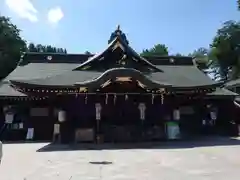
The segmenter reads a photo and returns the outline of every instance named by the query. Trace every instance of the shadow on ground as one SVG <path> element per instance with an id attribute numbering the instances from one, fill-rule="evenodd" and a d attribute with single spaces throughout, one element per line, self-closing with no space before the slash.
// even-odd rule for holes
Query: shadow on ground
<path id="1" fill-rule="evenodd" d="M 48 141 L 1 141 L 5 144 L 31 144 L 44 143 L 48 143 Z"/>
<path id="2" fill-rule="evenodd" d="M 205 137 L 203 138 L 199 138 L 190 140 L 178 141 L 153 142 L 139 143 L 119 143 L 115 144 L 111 143 L 101 144 L 95 144 L 91 143 L 87 144 L 84 143 L 76 144 L 65 145 L 61 144 L 51 144 L 51 143 L 37 150 L 37 152 L 41 152 L 62 151 L 70 151 L 91 150 L 111 150 L 132 149 L 181 149 L 192 148 L 201 147 L 222 146 L 229 146 L 240 145 L 240 138 L 218 137 Z"/>

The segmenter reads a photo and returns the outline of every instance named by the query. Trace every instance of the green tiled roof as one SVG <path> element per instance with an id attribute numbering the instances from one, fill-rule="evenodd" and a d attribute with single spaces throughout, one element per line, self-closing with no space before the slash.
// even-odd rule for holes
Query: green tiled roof
<path id="1" fill-rule="evenodd" d="M 7 83 L 1 83 L 0 86 L 0 96 L 6 96 L 13 97 L 17 97 L 21 96 L 22 97 L 26 96 L 26 95 L 18 91 L 13 88 Z"/>
<path id="2" fill-rule="evenodd" d="M 146 77 L 150 80 L 154 82 L 158 82 L 160 84 L 168 84 L 172 86 L 178 88 L 178 87 L 185 88 L 183 87 L 189 88 L 193 88 L 199 86 L 209 86 L 213 85 L 213 86 L 218 84 L 217 82 L 213 81 L 194 66 L 161 66 L 160 68 L 164 71 L 150 74 L 145 74 Z M 72 86 L 77 83 L 81 83 L 89 81 L 93 81 L 101 76 L 106 72 L 81 71 L 80 71 L 67 71 L 64 73 L 46 77 L 44 78 L 36 78 L 28 80 L 18 80 L 19 82 L 26 83 L 34 85 L 53 86 Z"/>
<path id="3" fill-rule="evenodd" d="M 12 92 L 12 88 L 6 83 L 10 81 L 20 86 L 24 84 L 27 85 L 38 86 L 63 86 L 68 87 L 76 84 L 80 85 L 84 84 L 95 84 L 93 89 L 108 78 L 123 76 L 131 76 L 134 78 L 139 78 L 147 84 L 152 90 L 161 87 L 159 86 L 170 87 L 174 87 L 178 90 L 186 89 L 191 90 L 195 88 L 202 87 L 206 88 L 218 87 L 220 84 L 212 80 L 195 66 L 191 57 L 159 57 L 155 56 L 149 57 L 142 57 L 131 48 L 128 43 L 122 39 L 121 33 L 116 33 L 116 35 L 105 49 L 104 51 L 94 56 L 93 55 L 71 54 L 29 53 L 25 54 L 20 64 L 8 77 L 3 80 L 3 84 L 0 88 L 3 94 L 8 90 L 10 95 Z"/>
<path id="4" fill-rule="evenodd" d="M 213 96 L 222 96 L 220 95 L 229 96 L 234 96 L 234 97 L 238 95 L 238 94 L 226 89 L 227 88 L 216 88 L 216 91 L 212 92 L 213 93 L 208 93 L 208 95 Z"/>
<path id="5" fill-rule="evenodd" d="M 182 65 L 178 66 L 160 65 L 156 66 L 163 71 L 166 76 L 161 76 L 161 74 L 159 73 L 154 73 L 150 75 L 149 75 L 153 80 L 164 81 L 177 87 L 188 87 L 201 86 L 212 85 L 217 84 L 217 82 L 212 80 L 205 74 L 196 67 L 187 65 L 186 66 Z"/>
<path id="6" fill-rule="evenodd" d="M 79 66 L 79 64 L 63 63 L 30 63 L 23 66 L 19 66 L 2 81 L 15 80 L 27 80 L 31 79 L 44 78 L 48 77 L 53 76 L 64 73 L 68 71 L 70 71 L 78 66 Z"/>
<path id="7" fill-rule="evenodd" d="M 240 78 L 238 79 L 226 82 L 225 85 L 226 88 L 232 88 L 239 87 L 240 85 Z"/>
<path id="8" fill-rule="evenodd" d="M 29 84 L 37 85 L 56 86 L 71 86 L 78 82 L 82 82 L 92 80 L 98 77 L 102 74 L 101 72 L 97 72 L 81 71 L 69 71 L 62 74 L 51 76 L 43 78 L 32 79 L 26 80 L 18 80 L 18 82 L 31 83 Z"/>
<path id="9" fill-rule="evenodd" d="M 80 65 L 78 64 L 70 63 L 30 63 L 25 65 L 19 66 L 11 73 L 4 79 L 0 85 L 0 96 L 27 96 L 11 87 L 8 81 L 11 80 L 23 80 L 38 79 L 50 77 L 70 71 Z"/>

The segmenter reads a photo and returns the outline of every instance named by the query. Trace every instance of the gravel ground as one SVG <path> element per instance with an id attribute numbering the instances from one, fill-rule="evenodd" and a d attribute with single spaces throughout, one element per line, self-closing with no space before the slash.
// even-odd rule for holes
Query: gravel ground
<path id="1" fill-rule="evenodd" d="M 102 179 L 107 180 L 182 180 L 224 180 L 228 179 L 235 180 L 240 180 L 240 140 L 231 140 L 224 138 L 212 138 L 214 139 L 189 142 L 171 142 L 152 145 L 139 145 L 135 148 L 128 145 L 113 148 L 113 145 L 106 145 L 102 146 L 92 145 L 80 145 L 71 148 L 61 145 L 56 145 L 52 146 L 45 143 L 3 144 L 3 150 L 4 154 L 2 163 L 0 166 L 0 180 L 91 180 L 98 180 Z"/>

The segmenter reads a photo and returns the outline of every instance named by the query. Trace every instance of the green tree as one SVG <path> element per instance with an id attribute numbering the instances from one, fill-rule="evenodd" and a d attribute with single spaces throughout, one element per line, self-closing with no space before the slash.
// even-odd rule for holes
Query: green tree
<path id="1" fill-rule="evenodd" d="M 87 51 L 86 50 L 84 54 L 89 55 L 91 55 L 91 52 Z"/>
<path id="2" fill-rule="evenodd" d="M 232 21 L 228 21 L 223 24 L 223 27 L 218 30 L 216 35 L 213 40 L 212 44 L 210 45 L 211 49 L 210 56 L 213 61 L 214 68 L 217 69 L 216 74 L 218 74 L 221 79 L 225 81 L 235 79 L 239 77 L 240 75 L 240 22 Z"/>
<path id="3" fill-rule="evenodd" d="M 184 56 L 184 55 L 180 53 L 176 53 L 176 54 L 172 56 L 180 57 Z"/>
<path id="4" fill-rule="evenodd" d="M 155 47 L 151 47 L 153 48 L 143 50 L 141 54 L 143 56 L 150 56 L 154 55 L 161 56 L 167 56 L 169 54 L 167 46 L 164 44 L 158 44 L 156 45 L 153 46 Z"/>
<path id="5" fill-rule="evenodd" d="M 27 50 L 29 51 L 27 52 L 36 52 L 51 53 L 58 53 L 67 54 L 67 50 L 64 48 L 60 48 L 54 47 L 50 45 L 46 45 L 38 44 L 35 45 L 34 43 L 30 43 L 28 46 Z"/>
<path id="6" fill-rule="evenodd" d="M 12 23 L 9 18 L 2 16 L 0 16 L 0 79 L 2 79 L 6 77 L 16 66 L 20 59 L 21 55 L 26 49 L 26 44 L 24 40 L 20 37 L 20 30 L 13 24 Z"/>
<path id="7" fill-rule="evenodd" d="M 195 50 L 194 51 L 194 52 L 189 54 L 188 56 L 189 56 L 193 57 L 195 62 L 196 62 L 197 67 L 201 70 L 205 72 L 205 70 L 207 70 L 208 69 L 210 64 L 208 63 L 210 62 L 209 59 L 209 50 L 207 48 L 201 47 Z"/>
<path id="8" fill-rule="evenodd" d="M 27 48 L 29 52 L 37 52 L 37 50 L 34 44 L 32 43 L 30 43 Z"/>

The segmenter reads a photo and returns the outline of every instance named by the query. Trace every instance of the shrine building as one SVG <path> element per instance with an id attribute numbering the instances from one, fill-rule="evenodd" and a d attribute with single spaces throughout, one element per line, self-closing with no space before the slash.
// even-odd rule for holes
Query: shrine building
<path id="1" fill-rule="evenodd" d="M 1 136 L 2 140 L 11 140 L 15 141 L 29 139 L 37 141 L 42 140 L 52 141 L 55 123 L 60 125 L 60 135 L 62 143 L 81 142 L 125 142 L 156 141 L 166 139 L 177 139 L 209 134 L 232 135 L 235 118 L 233 108 L 236 94 L 224 88 L 222 83 L 213 81 L 205 74 L 199 70 L 191 57 L 157 56 L 141 56 L 132 48 L 126 36 L 118 27 L 112 34 L 105 49 L 96 55 L 79 54 L 25 53 L 16 69 L 0 83 L 0 102 L 1 112 L 0 127 L 2 127 Z"/>

